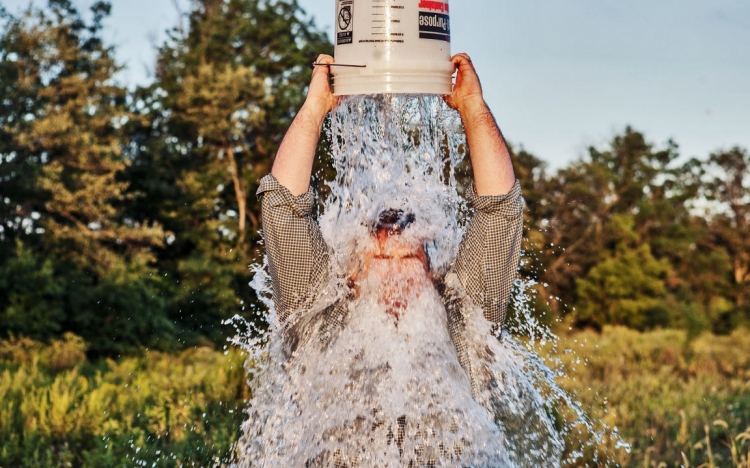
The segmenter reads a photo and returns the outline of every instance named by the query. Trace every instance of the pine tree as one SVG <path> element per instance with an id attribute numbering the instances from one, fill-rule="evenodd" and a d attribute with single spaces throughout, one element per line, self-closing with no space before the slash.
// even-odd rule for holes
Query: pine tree
<path id="1" fill-rule="evenodd" d="M 105 46 L 99 37 L 102 21 L 110 12 L 110 4 L 96 1 L 91 8 L 93 19 L 88 25 L 68 0 L 51 0 L 47 9 L 30 8 L 20 18 L 9 17 L 1 39 L 3 92 L 9 98 L 5 103 L 9 111 L 4 117 L 0 168 L 8 184 L 3 183 L 1 195 L 14 210 L 2 214 L 19 220 L 18 227 L 4 232 L 3 248 L 15 262 L 27 266 L 35 264 L 50 284 L 47 289 L 56 292 L 58 313 L 50 313 L 48 330 L 70 329 L 92 341 L 93 351 L 121 350 L 144 342 L 150 331 L 166 325 L 159 317 L 158 285 L 149 279 L 155 258 L 152 249 L 162 244 L 165 234 L 157 224 L 132 219 L 123 212 L 123 205 L 129 196 L 127 182 L 122 179 L 127 162 L 122 153 L 124 125 L 131 117 L 126 105 L 127 90 L 114 81 L 119 68 L 113 58 L 113 50 Z M 40 329 L 34 307 L 14 308 L 11 302 L 4 312 L 18 328 L 11 331 L 37 335 L 27 330 Z M 22 278 L 6 278 L 5 291 L 8 296 L 21 303 Z"/>
<path id="2" fill-rule="evenodd" d="M 195 3 L 187 28 L 172 30 L 170 40 L 160 48 L 155 84 L 136 93 L 135 110 L 146 124 L 131 126 L 133 165 L 127 170 L 134 189 L 148 196 L 132 200 L 132 211 L 160 221 L 173 234 L 167 246 L 159 251 L 160 264 L 174 281 L 170 316 L 183 327 L 181 337 L 189 342 L 201 335 L 222 341 L 229 330 L 219 330 L 220 321 L 237 313 L 248 313 L 255 296 L 248 284 L 252 274 L 247 265 L 259 260 L 260 209 L 255 194 L 261 177 L 269 172 L 278 145 L 304 99 L 310 76 L 309 64 L 321 53 L 330 52 L 331 46 L 326 37 L 304 15 L 295 0 L 202 0 Z"/>

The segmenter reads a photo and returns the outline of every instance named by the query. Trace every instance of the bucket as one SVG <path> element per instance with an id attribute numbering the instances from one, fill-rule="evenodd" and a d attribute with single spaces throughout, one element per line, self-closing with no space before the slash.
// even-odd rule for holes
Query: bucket
<path id="1" fill-rule="evenodd" d="M 449 6 L 448 0 L 336 0 L 335 60 L 337 64 L 355 65 L 351 67 L 337 66 L 331 67 L 335 95 L 379 94 L 433 94 L 444 95 L 452 93 L 452 75 L 455 67 L 451 61 Z"/>

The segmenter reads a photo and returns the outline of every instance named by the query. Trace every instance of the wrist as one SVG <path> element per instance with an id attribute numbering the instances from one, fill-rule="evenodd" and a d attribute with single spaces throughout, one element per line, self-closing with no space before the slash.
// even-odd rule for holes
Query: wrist
<path id="1" fill-rule="evenodd" d="M 472 120 L 489 112 L 489 108 L 481 95 L 475 95 L 468 97 L 462 101 L 458 109 L 460 114 L 464 120 Z"/>
<path id="2" fill-rule="evenodd" d="M 300 108 L 300 112 L 314 119 L 321 124 L 322 124 L 324 120 L 330 109 L 322 99 L 316 98 L 312 98 L 308 97 L 305 101 L 301 109 Z"/>

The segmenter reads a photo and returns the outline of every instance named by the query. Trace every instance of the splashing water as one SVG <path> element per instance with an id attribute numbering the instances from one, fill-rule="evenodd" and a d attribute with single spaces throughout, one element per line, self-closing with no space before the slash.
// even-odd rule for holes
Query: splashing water
<path id="1" fill-rule="evenodd" d="M 254 395 L 237 449 L 236 467 L 472 466 L 476 467 L 531 466 L 559 466 L 581 455 L 575 452 L 563 461 L 565 434 L 580 426 L 593 435 L 592 444 L 599 438 L 574 400 L 555 384 L 556 374 L 532 351 L 534 340 L 555 341 L 553 333 L 532 319 L 525 281 L 516 281 L 515 308 L 529 320 L 519 319 L 513 333 L 528 337 L 526 345 L 508 334 L 496 340 L 480 309 L 468 311 L 469 355 L 481 365 L 480 390 L 473 393 L 470 380 L 460 364 L 449 334 L 444 302 L 431 280 L 445 275 L 455 257 L 470 211 L 459 195 L 455 172 L 465 155 L 465 141 L 459 116 L 434 96 L 381 96 L 373 97 L 347 97 L 333 113 L 329 133 L 335 180 L 327 182 L 330 190 L 318 221 L 326 241 L 334 253 L 332 278 L 315 303 L 292 327 L 303 331 L 295 352 L 291 352 L 270 298 L 270 281 L 265 264 L 257 267 L 253 286 L 266 306 L 267 329 L 235 317 L 231 323 L 246 330 L 232 340 L 251 355 L 246 365 Z M 414 214 L 414 223 L 392 242 L 422 245 L 429 259 L 429 272 L 419 259 L 408 259 L 395 266 L 386 258 L 363 264 L 375 241 L 371 233 L 374 219 L 385 209 L 397 209 Z M 327 338 L 322 311 L 343 300 L 349 312 L 344 326 L 333 340 Z M 554 420 L 556 405 L 572 408 L 579 420 L 567 424 Z M 352 294 L 350 279 L 356 277 L 357 294 Z"/>

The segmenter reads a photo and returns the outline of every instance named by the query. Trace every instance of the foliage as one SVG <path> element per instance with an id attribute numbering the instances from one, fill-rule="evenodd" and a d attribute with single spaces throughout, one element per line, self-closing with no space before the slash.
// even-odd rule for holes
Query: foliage
<path id="1" fill-rule="evenodd" d="M 213 466 L 216 459 L 230 457 L 232 444 L 237 438 L 249 395 L 243 365 L 244 356 L 232 349 L 226 355 L 206 348 L 189 349 L 176 356 L 151 351 L 137 357 L 90 362 L 82 359 L 85 344 L 77 336 L 70 335 L 47 346 L 24 337 L 0 342 L 0 466 L 38 467 L 79 466 L 134 466 Z M 605 327 L 602 334 L 586 331 L 563 336 L 555 350 L 543 349 L 542 354 L 559 359 L 567 376 L 558 383 L 575 394 L 598 431 L 607 428 L 602 443 L 595 447 L 601 461 L 606 456 L 624 466 L 686 466 L 747 467 L 750 444 L 750 350 L 746 347 L 747 330 L 738 330 L 727 336 L 705 334 L 688 342 L 685 331 L 656 331 L 641 333 L 621 327 Z M 572 434 L 568 441 L 569 451 L 583 445 L 589 438 Z M 631 444 L 631 453 L 616 447 L 615 426 L 623 440 Z M 592 449 L 575 466 L 594 466 Z"/>
<path id="2" fill-rule="evenodd" d="M 740 329 L 727 336 L 703 335 L 689 342 L 685 331 L 665 330 L 641 333 L 621 327 L 605 327 L 602 334 L 586 331 L 563 336 L 554 357 L 559 358 L 567 376 L 559 382 L 563 387 L 575 393 L 599 431 L 604 429 L 603 424 L 609 425 L 602 444 L 598 448 L 600 459 L 609 454 L 622 466 L 664 466 L 668 467 L 697 466 L 746 467 L 750 459 L 750 349 L 746 346 L 748 330 Z M 613 428 L 618 428 L 623 440 L 631 444 L 630 453 L 616 447 Z M 570 449 L 585 443 L 583 438 L 571 441 Z M 588 452 L 585 466 L 595 466 L 592 461 L 593 452 Z"/>
<path id="3" fill-rule="evenodd" d="M 218 326 L 221 319 L 250 308 L 256 297 L 248 286 L 251 274 L 248 265 L 259 260 L 260 209 L 255 196 L 260 178 L 269 172 L 274 154 L 303 99 L 310 76 L 309 64 L 320 52 L 330 52 L 331 46 L 326 37 L 303 15 L 295 0 L 203 0 L 195 3 L 187 31 L 175 30 L 159 52 L 156 81 L 151 86 L 136 93 L 134 103 L 140 117 L 130 128 L 132 166 L 127 169 L 133 189 L 143 193 L 128 208 L 138 220 L 156 219 L 173 233 L 168 245 L 159 251 L 159 265 L 176 283 L 170 292 L 169 317 L 179 324 L 181 340 L 191 343 L 205 336 L 217 342 L 228 332 Z"/>
<path id="4" fill-rule="evenodd" d="M 514 155 L 514 168 L 522 184 L 527 203 L 525 253 L 521 267 L 522 276 L 539 282 L 535 289 L 535 307 L 539 316 L 562 317 L 579 328 L 592 327 L 598 329 L 607 324 L 624 324 L 641 330 L 659 327 L 675 327 L 689 330 L 692 336 L 707 328 L 719 333 L 725 333 L 750 322 L 750 311 L 746 301 L 750 212 L 748 154 L 740 148 L 714 154 L 706 161 L 692 160 L 678 166 L 678 147 L 672 141 L 657 149 L 640 133 L 628 127 L 623 134 L 615 136 L 607 149 L 590 148 L 588 155 L 553 174 L 547 174 L 546 164 L 521 150 Z"/>
<path id="5" fill-rule="evenodd" d="M 711 221 L 708 227 L 710 243 L 713 248 L 727 252 L 731 274 L 730 296 L 734 306 L 733 310 L 727 310 L 724 319 L 730 321 L 741 320 L 747 324 L 750 319 L 750 153 L 740 148 L 734 148 L 728 151 L 713 153 L 705 163 L 692 162 L 700 167 L 703 182 L 702 191 L 705 199 L 716 204 L 706 215 Z M 729 323 L 727 328 L 738 325 Z"/>
<path id="6" fill-rule="evenodd" d="M 217 459 L 227 456 L 238 434 L 248 393 L 243 365 L 244 357 L 234 350 L 225 355 L 206 348 L 193 348 L 176 355 L 147 352 L 142 356 L 123 359 L 87 362 L 83 353 L 85 345 L 79 337 L 68 335 L 62 340 L 53 341 L 48 347 L 26 338 L 0 342 L 0 467 L 127 467 L 148 462 L 148 466 L 168 467 L 185 466 L 212 466 Z"/>
<path id="7" fill-rule="evenodd" d="M 94 351 L 112 353 L 130 351 L 151 341 L 150 333 L 170 334 L 170 325 L 161 320 L 160 285 L 149 278 L 154 274 L 152 249 L 161 245 L 165 236 L 160 226 L 152 222 L 134 222 L 122 210 L 129 184 L 119 178 L 128 163 L 122 155 L 123 124 L 131 117 L 126 105 L 127 90 L 113 82 L 117 70 L 112 49 L 104 46 L 99 36 L 103 20 L 111 8 L 106 2 L 94 2 L 91 22 L 87 24 L 68 0 L 54 0 L 45 11 L 30 7 L 20 18 L 8 17 L 0 41 L 0 75 L 4 77 L 0 100 L 5 108 L 0 117 L 0 196 L 4 201 L 0 272 L 0 334 L 19 333 L 46 340 L 66 330 L 76 330 L 92 343 Z"/>
<path id="8" fill-rule="evenodd" d="M 303 97 L 310 73 L 307 63 L 320 51 L 330 51 L 327 39 L 306 19 L 295 1 L 236 0 L 196 2 L 188 31 L 175 30 L 159 53 L 158 76 L 152 87 L 130 91 L 116 83 L 117 66 L 113 59 L 114 50 L 101 41 L 102 21 L 111 11 L 108 2 L 94 2 L 90 23 L 66 0 L 50 0 L 47 8 L 30 7 L 18 17 L 5 14 L 0 43 L 0 210 L 0 337 L 15 334 L 46 341 L 70 330 L 86 338 L 92 355 L 136 354 L 141 346 L 167 350 L 225 338 L 221 320 L 246 309 L 253 302 L 248 265 L 258 258 L 259 210 L 253 192 L 262 174 L 268 173 L 273 154 Z"/>
<path id="9" fill-rule="evenodd" d="M 101 40 L 103 22 L 111 8 L 106 1 L 93 2 L 90 16 L 80 14 L 69 0 L 49 0 L 46 8 L 31 7 L 16 17 L 3 12 L 0 44 L 0 337 L 23 336 L 49 341 L 71 331 L 85 339 L 92 357 L 139 353 L 140 347 L 171 351 L 208 342 L 220 343 L 229 332 L 220 321 L 238 313 L 250 318 L 258 302 L 248 285 L 253 271 L 247 266 L 260 261 L 260 211 L 254 193 L 262 176 L 269 172 L 277 147 L 303 99 L 310 74 L 308 63 L 321 52 L 331 52 L 331 44 L 293 0 L 201 0 L 193 3 L 186 28 L 176 27 L 159 50 L 154 83 L 132 91 L 118 84 L 114 50 Z M 556 171 L 523 149 L 513 151 L 513 163 L 527 202 L 524 252 L 521 275 L 537 282 L 531 302 L 538 319 L 550 323 L 559 317 L 578 329 L 620 324 L 642 330 L 666 327 L 686 329 L 692 339 L 706 329 L 725 334 L 750 323 L 750 157 L 746 149 L 734 148 L 680 164 L 679 148 L 673 141 L 657 147 L 638 131 L 628 127 L 603 148 L 592 147 L 584 157 Z M 327 142 L 322 138 L 313 185 L 325 196 Z M 458 171 L 463 184 L 468 183 L 468 161 Z"/>
<path id="10" fill-rule="evenodd" d="M 636 250 L 628 250 L 610 259 L 606 259 L 591 269 L 586 277 L 578 280 L 578 296 L 583 305 L 578 309 L 578 319 L 599 328 L 606 324 L 615 325 L 623 325 L 642 330 L 670 324 L 669 309 L 665 300 L 666 290 L 665 280 L 670 270 L 667 260 L 658 261 L 652 256 L 648 245 L 644 245 Z"/>

